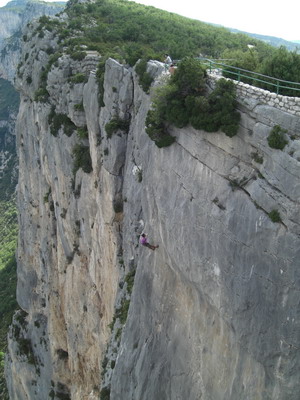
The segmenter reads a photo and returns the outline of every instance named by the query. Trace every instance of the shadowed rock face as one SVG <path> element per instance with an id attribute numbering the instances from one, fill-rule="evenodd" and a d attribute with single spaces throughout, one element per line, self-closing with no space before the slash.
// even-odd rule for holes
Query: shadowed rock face
<path id="1" fill-rule="evenodd" d="M 23 80 L 18 83 L 22 98 L 17 127 L 20 164 L 19 188 L 20 230 L 18 256 L 18 300 L 25 313 L 16 317 L 11 329 L 7 369 L 8 385 L 12 399 L 40 399 L 61 393 L 72 399 L 98 399 L 102 369 L 104 387 L 110 386 L 111 399 L 182 400 L 298 399 L 299 390 L 299 241 L 300 164 L 297 155 L 300 148 L 299 131 L 294 130 L 299 118 L 263 105 L 239 99 L 239 109 L 242 115 L 239 134 L 231 139 L 220 133 L 206 133 L 189 128 L 171 131 L 177 140 L 170 148 L 158 149 L 145 132 L 145 119 L 152 99 L 140 89 L 135 73 L 111 59 L 107 60 L 104 84 L 104 108 L 98 105 L 99 93 L 94 71 L 99 58 L 91 53 L 81 63 L 63 55 L 49 73 L 47 86 L 51 104 L 33 102 L 33 96 L 38 84 L 34 79 L 30 87 Z M 81 169 L 73 176 L 73 146 L 80 141 L 75 133 L 68 137 L 61 126 L 57 136 L 51 135 L 50 106 L 55 107 L 56 113 L 65 114 L 79 127 L 87 126 L 89 138 L 80 143 L 88 146 L 94 171 L 85 174 Z M 110 341 L 115 305 L 120 305 L 126 275 L 131 268 L 137 268 L 126 325 L 116 321 L 112 332 L 120 327 L 118 340 Z M 283 151 L 271 149 L 266 139 L 274 125 L 281 125 L 293 137 Z M 108 138 L 105 126 L 116 116 L 131 122 L 128 134 L 119 129 Z M 38 71 L 47 60 L 41 52 L 39 59 L 31 58 L 22 71 L 25 78 L 29 69 Z M 151 241 L 160 246 L 155 252 L 138 245 L 138 235 L 145 230 Z M 71 85 L 68 71 L 86 71 L 88 82 Z M 276 208 L 283 222 L 273 223 L 267 214 Z M 161 65 L 153 63 L 148 67 L 152 74 L 161 74 Z M 19 346 L 27 339 L 27 355 Z M 83 111 L 74 110 L 74 105 L 83 102 Z"/>

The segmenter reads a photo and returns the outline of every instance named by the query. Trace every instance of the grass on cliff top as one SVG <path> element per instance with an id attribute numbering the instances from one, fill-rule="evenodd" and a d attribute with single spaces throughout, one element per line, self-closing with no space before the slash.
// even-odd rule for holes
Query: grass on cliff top
<path id="1" fill-rule="evenodd" d="M 213 26 L 203 22 L 194 20 L 172 13 L 129 1 L 119 0 L 97 0 L 93 2 L 80 2 L 76 0 L 72 0 L 67 3 L 65 11 L 69 15 L 69 20 L 52 20 L 47 17 L 42 17 L 36 33 L 41 34 L 43 30 L 56 31 L 62 47 L 67 48 L 70 53 L 82 45 L 86 46 L 90 50 L 96 50 L 102 55 L 109 53 L 114 58 L 124 60 L 131 65 L 135 64 L 138 59 L 149 57 L 163 60 L 165 52 L 171 54 L 173 59 L 180 59 L 186 56 L 197 56 L 201 53 L 211 57 L 219 57 L 225 49 L 248 49 L 247 45 L 251 42 L 258 49 L 265 54 L 271 46 L 242 34 L 233 34 L 225 28 Z"/>
<path id="2" fill-rule="evenodd" d="M 45 16 L 39 19 L 39 26 L 31 33 L 43 38 L 46 32 L 52 32 L 58 39 L 58 47 L 54 49 L 50 47 L 45 51 L 49 54 L 54 50 L 58 55 L 61 51 L 70 55 L 74 59 L 83 59 L 86 55 L 86 51 L 91 50 L 97 51 L 104 58 L 111 57 L 122 63 L 134 66 L 139 59 L 147 60 L 152 59 L 163 61 L 165 52 L 170 54 L 173 60 L 181 60 L 186 57 L 198 57 L 204 55 L 209 58 L 232 60 L 228 62 L 237 67 L 282 79 L 296 82 L 300 81 L 300 55 L 290 52 L 284 48 L 277 49 L 266 43 L 243 34 L 231 33 L 228 29 L 215 26 L 152 7 L 125 0 L 95 0 L 95 2 L 79 2 L 79 0 L 69 0 L 64 11 L 68 15 L 68 19 L 55 19 Z M 41 85 L 36 97 L 37 101 L 48 101 L 48 94 L 46 90 L 46 80 L 42 81 L 42 77 L 46 78 L 52 62 L 49 58 L 49 64 L 41 75 Z M 25 35 L 27 40 L 31 39 L 29 35 Z M 144 80 L 150 78 L 145 75 Z M 250 50 L 249 43 L 253 46 Z M 274 65 L 280 65 L 274 69 Z M 149 82 L 143 82 L 148 86 Z"/>
<path id="3" fill-rule="evenodd" d="M 172 59 L 182 59 L 187 56 L 198 57 L 202 54 L 209 58 L 217 58 L 226 59 L 229 64 L 251 71 L 292 82 L 300 82 L 300 56 L 296 51 L 292 52 L 283 47 L 276 48 L 264 42 L 244 34 L 231 33 L 228 28 L 218 27 L 155 8 L 124 0 L 97 0 L 92 3 L 81 3 L 77 0 L 70 0 L 65 8 L 70 18 L 68 26 L 63 35 L 67 45 L 85 44 L 92 47 L 103 55 L 110 51 L 120 56 L 116 59 L 125 59 L 130 65 L 134 65 L 139 58 L 154 58 L 163 61 L 165 53 L 171 54 Z M 79 31 L 83 26 L 83 37 L 74 36 L 75 31 Z M 298 96 L 300 93 L 286 89 L 289 96 Z M 275 90 L 268 84 L 258 84 L 270 91 Z M 73 32 L 69 35 L 68 30 Z M 248 44 L 252 45 L 250 50 Z"/>

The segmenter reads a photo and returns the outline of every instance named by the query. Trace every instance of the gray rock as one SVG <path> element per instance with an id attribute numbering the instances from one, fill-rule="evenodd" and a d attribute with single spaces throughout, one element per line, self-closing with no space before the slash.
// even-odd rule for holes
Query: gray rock
<path id="1" fill-rule="evenodd" d="M 16 338 L 10 335 L 6 370 L 11 397 L 39 400 L 47 393 L 61 389 L 73 399 L 98 399 L 102 370 L 104 387 L 110 386 L 110 399 L 116 399 L 263 400 L 297 400 L 299 395 L 299 243 L 299 142 L 290 138 L 298 128 L 299 117 L 250 101 L 238 104 L 243 114 L 238 136 L 230 138 L 221 133 L 208 133 L 188 128 L 171 130 L 177 141 L 170 147 L 158 149 L 145 132 L 145 120 L 152 99 L 141 90 L 136 73 L 111 59 L 107 60 L 104 84 L 104 108 L 98 105 L 98 88 L 93 69 L 89 70 L 87 82 L 75 89 L 69 87 L 65 73 L 73 62 L 63 56 L 60 72 L 53 67 L 48 79 L 52 105 L 69 116 L 77 125 L 86 120 L 93 171 L 85 174 L 80 168 L 74 177 L 72 148 L 79 140 L 75 134 L 68 138 L 61 130 L 56 138 L 49 133 L 50 105 L 28 101 L 32 94 L 23 81 L 19 82 L 22 98 L 17 127 L 20 163 L 19 188 L 20 229 L 18 255 L 18 301 L 28 314 L 26 338 L 30 339 L 35 357 L 40 363 L 40 374 L 34 377 L 43 395 L 30 385 L 34 371 L 19 353 Z M 276 123 L 289 130 L 289 145 L 282 151 L 271 149 L 267 143 L 267 136 Z M 115 116 L 131 121 L 128 133 L 117 131 L 108 139 L 105 126 Z M 127 320 L 121 321 L 122 304 L 129 305 L 128 272 L 136 271 Z M 138 245 L 139 233 L 147 231 L 150 241 L 160 246 L 154 251 Z M 82 102 L 84 110 L 82 119 L 75 115 L 70 104 Z M 40 330 L 35 324 L 36 315 L 42 323 L 47 350 L 39 338 Z M 155 77 L 161 70 L 161 63 L 151 62 L 148 69 Z M 268 214 L 275 209 L 279 210 L 282 222 L 273 223 Z M 256 153 L 261 156 L 263 162 L 257 162 Z M 48 60 L 40 58 L 39 67 Z M 161 84 L 160 75 L 154 85 Z"/>

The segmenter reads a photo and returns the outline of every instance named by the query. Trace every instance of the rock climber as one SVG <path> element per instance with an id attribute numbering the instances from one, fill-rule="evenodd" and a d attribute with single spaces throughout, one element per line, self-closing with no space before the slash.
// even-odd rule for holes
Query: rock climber
<path id="1" fill-rule="evenodd" d="M 147 235 L 144 233 L 142 233 L 140 237 L 140 243 L 144 246 L 150 248 L 152 250 L 154 250 L 160 246 L 158 245 L 155 246 L 148 243 Z"/>

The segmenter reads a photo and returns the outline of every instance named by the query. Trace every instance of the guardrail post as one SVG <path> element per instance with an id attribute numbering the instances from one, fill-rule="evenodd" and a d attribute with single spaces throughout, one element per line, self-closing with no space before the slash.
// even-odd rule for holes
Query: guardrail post
<path id="1" fill-rule="evenodd" d="M 279 94 L 280 84 L 279 86 L 279 82 L 277 79 L 277 83 L 276 90 L 277 96 Z"/>

